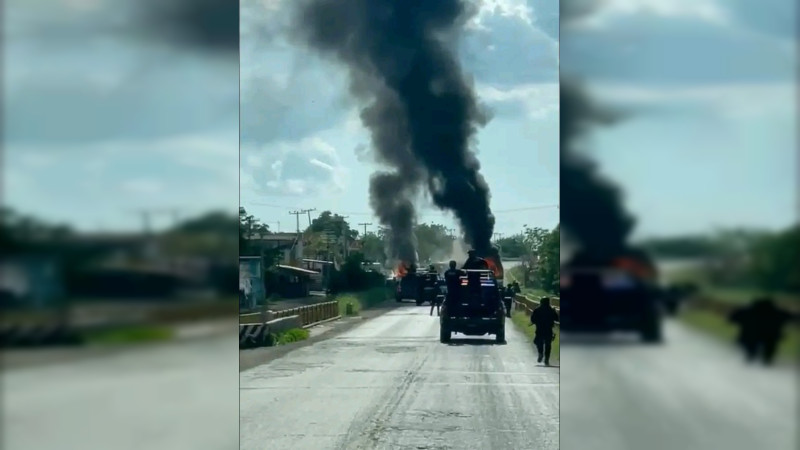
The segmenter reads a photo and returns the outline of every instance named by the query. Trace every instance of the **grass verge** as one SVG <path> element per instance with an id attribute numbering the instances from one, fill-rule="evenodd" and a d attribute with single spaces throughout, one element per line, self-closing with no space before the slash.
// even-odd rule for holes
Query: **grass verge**
<path id="1" fill-rule="evenodd" d="M 529 326 L 530 322 L 530 317 L 526 313 L 519 311 L 514 311 L 512 314 L 512 322 L 522 331 L 532 344 L 535 332 L 535 326 Z M 552 346 L 551 361 L 560 361 L 560 337 L 557 332 L 556 338 L 553 342 Z"/>
<path id="2" fill-rule="evenodd" d="M 171 340 L 174 336 L 174 331 L 171 327 L 157 326 L 133 326 L 106 330 L 87 332 L 82 335 L 82 341 L 88 344 L 113 345 L 116 344 L 132 344 Z"/>
<path id="3" fill-rule="evenodd" d="M 679 319 L 686 324 L 715 338 L 729 343 L 734 344 L 737 334 L 737 328 L 722 316 L 713 312 L 696 309 L 691 309 L 687 308 L 680 313 Z M 781 343 L 778 350 L 778 359 L 786 361 L 795 361 L 800 353 L 800 327 L 794 326 L 787 326 L 784 331 L 784 338 Z"/>
<path id="4" fill-rule="evenodd" d="M 338 303 L 339 311 L 342 316 L 348 315 L 347 305 L 351 303 L 351 315 L 356 316 L 363 310 L 373 307 L 385 301 L 389 298 L 389 292 L 384 286 L 363 291 L 343 293 L 336 296 L 335 299 Z"/>
<path id="5" fill-rule="evenodd" d="M 310 336 L 310 332 L 306 329 L 297 328 L 273 334 L 272 340 L 273 345 L 283 345 L 308 339 Z"/>

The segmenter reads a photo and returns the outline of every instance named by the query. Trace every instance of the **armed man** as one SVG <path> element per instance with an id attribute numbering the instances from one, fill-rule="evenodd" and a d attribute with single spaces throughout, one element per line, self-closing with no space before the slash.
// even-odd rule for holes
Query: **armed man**
<path id="1" fill-rule="evenodd" d="M 504 299 L 504 305 L 506 309 L 506 316 L 510 318 L 512 314 L 513 299 L 515 294 L 513 288 L 510 283 L 504 290 L 505 291 L 503 295 Z"/>
<path id="2" fill-rule="evenodd" d="M 464 275 L 464 271 L 457 269 L 457 262 L 452 259 L 449 263 L 449 269 L 444 272 L 445 283 L 447 289 L 446 302 L 451 302 L 451 299 L 455 299 L 461 286 L 461 282 L 460 277 Z"/>
<path id="3" fill-rule="evenodd" d="M 550 306 L 550 297 L 543 297 L 540 301 L 540 306 L 534 309 L 530 316 L 531 324 L 536 326 L 534 341 L 538 353 L 538 357 L 537 361 L 541 363 L 544 358 L 544 364 L 549 366 L 549 362 L 552 348 L 552 343 L 555 339 L 554 326 L 559 320 L 559 316 L 555 309 Z"/>
<path id="4" fill-rule="evenodd" d="M 745 358 L 749 363 L 759 358 L 764 365 L 771 365 L 773 361 L 779 344 L 782 339 L 785 325 L 794 318 L 791 313 L 777 306 L 770 297 L 762 297 L 754 300 L 750 305 L 737 309 L 731 313 L 729 320 L 739 326 L 738 342 L 745 354 Z"/>
<path id="5" fill-rule="evenodd" d="M 462 270 L 488 270 L 489 267 L 486 261 L 482 258 L 477 256 L 477 252 L 473 249 L 468 251 L 468 258 L 462 267 Z"/>

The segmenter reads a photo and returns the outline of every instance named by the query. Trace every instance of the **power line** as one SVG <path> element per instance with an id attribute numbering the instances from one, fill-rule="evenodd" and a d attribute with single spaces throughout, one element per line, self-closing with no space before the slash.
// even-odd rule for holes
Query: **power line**
<path id="1" fill-rule="evenodd" d="M 544 205 L 537 205 L 491 211 L 494 214 L 500 214 L 534 210 L 549 209 L 553 208 L 560 209 L 560 205 L 556 204 L 548 204 Z M 267 203 L 253 202 L 252 205 L 284 209 L 292 209 L 297 207 L 295 206 L 290 206 Z M 424 211 L 418 214 L 421 216 L 436 215 L 443 216 L 451 214 L 453 213 L 449 211 Z M 338 214 L 343 214 L 359 216 L 374 216 L 374 213 L 370 212 L 338 212 Z M 308 211 L 314 211 L 317 209 L 312 209 Z"/>
<path id="2" fill-rule="evenodd" d="M 366 236 L 367 232 L 367 226 L 371 226 L 373 224 L 371 223 L 360 223 L 357 225 L 365 227 L 364 228 L 364 236 Z"/>

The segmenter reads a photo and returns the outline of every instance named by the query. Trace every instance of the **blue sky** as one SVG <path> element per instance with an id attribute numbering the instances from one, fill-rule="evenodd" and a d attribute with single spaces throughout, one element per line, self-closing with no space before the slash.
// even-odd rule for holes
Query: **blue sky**
<path id="1" fill-rule="evenodd" d="M 241 202 L 246 209 L 275 228 L 279 221 L 282 230 L 293 230 L 295 222 L 289 211 L 296 208 L 328 209 L 349 217 L 350 223 L 373 222 L 373 231 L 378 225 L 368 205 L 369 175 L 378 167 L 372 160 L 368 136 L 358 119 L 359 106 L 348 95 L 344 68 L 287 43 L 282 31 L 286 24 L 287 1 L 249 2 L 242 8 L 242 135 Z M 480 99 L 493 110 L 494 118 L 478 135 L 479 158 L 492 192 L 491 205 L 497 216 L 496 232 L 508 234 L 521 231 L 524 225 L 551 228 L 558 222 L 558 42 L 558 1 L 538 2 L 536 8 L 521 1 L 483 2 L 460 47 L 460 57 L 467 71 L 474 79 Z M 448 215 L 432 209 L 422 198 L 419 203 L 420 221 L 456 226 Z"/>
<path id="2" fill-rule="evenodd" d="M 629 121 L 607 129 L 598 130 L 591 136 L 592 154 L 600 161 L 603 171 L 626 188 L 626 204 L 639 218 L 638 236 L 713 230 L 719 227 L 736 226 L 783 227 L 797 220 L 796 68 L 797 64 L 793 3 L 776 0 L 757 1 L 665 0 L 607 0 L 594 13 L 571 22 L 562 29 L 562 73 L 580 74 L 587 79 L 596 97 L 638 112 Z"/>
<path id="3" fill-rule="evenodd" d="M 88 229 L 139 229 L 138 208 L 180 208 L 185 216 L 215 208 L 235 211 L 241 182 L 241 203 L 265 222 L 280 222 L 283 230 L 294 228 L 289 208 L 307 207 L 349 214 L 351 222 L 373 222 L 367 202 L 368 175 L 372 171 L 366 134 L 357 119 L 357 107 L 347 95 L 343 70 L 285 42 L 286 0 L 247 1 L 242 11 L 241 75 L 235 56 L 176 48 L 125 32 L 126 10 L 113 0 L 42 0 L 34 3 L 18 0 L 6 3 L 4 35 L 4 202 L 31 214 Z M 597 96 L 644 111 L 632 121 L 595 133 L 592 149 L 604 170 L 626 188 L 628 205 L 640 218 L 639 234 L 664 234 L 707 230 L 723 225 L 783 226 L 795 218 L 794 68 L 796 64 L 792 3 L 779 0 L 606 0 L 601 8 L 562 31 L 561 67 L 590 77 Z M 496 112 L 493 119 L 479 134 L 480 158 L 492 191 L 499 232 L 512 233 L 527 225 L 549 227 L 558 221 L 557 208 L 505 211 L 558 203 L 558 1 L 483 0 L 481 12 L 466 35 L 460 55 L 467 71 L 474 76 L 480 98 Z M 238 171 L 238 102 L 239 76 L 241 80 L 241 166 Z M 439 212 L 424 210 L 421 220 L 451 223 Z M 156 217 L 156 225 L 167 225 L 167 215 Z"/>
<path id="4" fill-rule="evenodd" d="M 132 3 L 113 0 L 44 0 L 36 2 L 17 0 L 4 4 L 4 169 L 3 186 L 5 204 L 43 219 L 67 223 L 83 230 L 137 230 L 142 224 L 137 209 L 179 208 L 184 216 L 200 214 L 214 208 L 237 212 L 238 186 L 238 55 L 215 53 L 168 45 L 141 32 L 141 26 L 133 21 Z M 169 215 L 153 216 L 154 226 L 163 227 L 172 223 Z"/>

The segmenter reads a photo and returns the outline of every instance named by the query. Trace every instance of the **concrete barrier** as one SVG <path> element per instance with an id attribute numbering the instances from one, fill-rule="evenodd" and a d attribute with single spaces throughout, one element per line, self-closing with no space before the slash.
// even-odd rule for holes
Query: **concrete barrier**
<path id="1" fill-rule="evenodd" d="M 288 331 L 292 329 L 303 328 L 300 316 L 296 315 L 274 319 L 263 323 L 240 323 L 239 339 L 240 341 L 240 349 L 261 347 L 274 345 L 273 339 L 275 334 Z"/>

